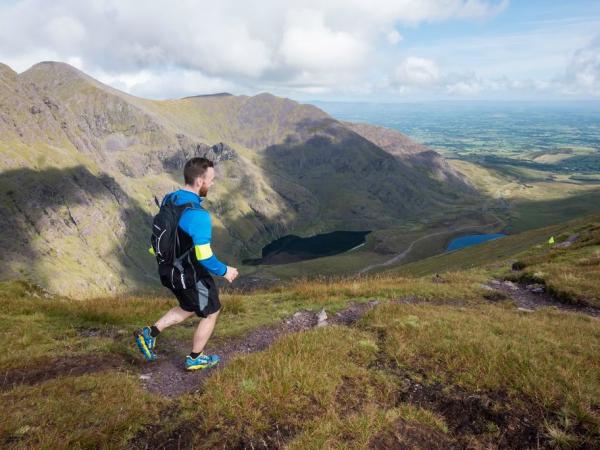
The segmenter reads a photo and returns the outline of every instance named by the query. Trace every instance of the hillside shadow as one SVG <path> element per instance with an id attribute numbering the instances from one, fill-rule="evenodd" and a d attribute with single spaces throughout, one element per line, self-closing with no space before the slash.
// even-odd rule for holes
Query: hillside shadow
<path id="1" fill-rule="evenodd" d="M 531 229 L 538 228 L 558 223 L 589 214 L 600 212 L 600 187 L 587 192 L 581 193 L 567 197 L 558 199 L 538 200 L 522 200 L 513 204 L 513 213 L 514 217 L 508 222 L 508 231 L 512 234 Z"/>
<path id="2" fill-rule="evenodd" d="M 461 183 L 443 183 L 433 177 L 435 167 L 427 168 L 425 164 L 418 166 L 412 165 L 376 145 L 368 139 L 332 120 L 304 120 L 296 125 L 296 132 L 291 134 L 281 143 L 267 147 L 263 152 L 266 175 L 271 183 L 277 183 L 276 173 L 284 176 L 292 187 L 296 185 L 312 194 L 316 217 L 307 216 L 307 220 L 326 220 L 335 224 L 335 228 L 326 231 L 341 229 L 355 231 L 390 227 L 411 220 L 421 220 L 464 205 L 482 204 L 487 200 Z"/>
<path id="3" fill-rule="evenodd" d="M 51 168 L 38 171 L 25 168 L 3 171 L 0 175 L 0 225 L 5 232 L 0 235 L 0 246 L 4 251 L 3 259 L 5 263 L 0 270 L 0 277 L 4 278 L 36 276 L 41 283 L 47 282 L 54 274 L 44 272 L 40 267 L 39 258 L 55 258 L 57 272 L 80 269 L 76 265 L 86 266 L 85 261 L 91 258 L 114 275 L 112 280 L 98 278 L 97 284 L 108 287 L 108 291 L 117 291 L 125 285 L 127 289 L 135 289 L 149 282 L 156 283 L 153 259 L 147 255 L 147 242 L 151 227 L 151 216 L 140 207 L 135 200 L 131 199 L 114 179 L 105 173 L 95 175 L 82 165 L 63 169 Z M 113 208 L 120 210 L 115 221 L 108 210 Z M 80 248 L 83 254 L 75 256 L 75 262 L 71 261 L 75 248 Z M 106 244 L 102 240 L 112 242 L 112 248 L 106 250 Z M 104 231 L 98 236 L 98 228 Z M 84 216 L 81 206 L 86 207 Z M 102 206 L 97 202 L 102 199 Z M 77 278 L 74 274 L 74 284 Z"/>

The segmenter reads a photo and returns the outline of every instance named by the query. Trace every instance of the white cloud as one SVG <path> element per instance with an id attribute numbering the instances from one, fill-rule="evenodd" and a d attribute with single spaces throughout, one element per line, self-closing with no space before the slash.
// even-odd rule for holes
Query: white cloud
<path id="1" fill-rule="evenodd" d="M 369 50 L 367 44 L 352 34 L 344 31 L 335 31 L 325 26 L 323 14 L 315 10 L 304 10 L 302 11 L 292 11 L 288 14 L 287 27 L 284 33 L 279 51 L 284 61 L 292 67 L 311 72 L 341 71 L 359 68 Z"/>
<path id="2" fill-rule="evenodd" d="M 440 85 L 441 89 L 446 93 L 452 96 L 472 97 L 477 95 L 485 89 L 485 81 L 478 77 L 476 73 L 472 72 L 464 72 L 458 73 L 452 72 L 454 73 L 445 74 L 442 78 Z"/>
<path id="3" fill-rule="evenodd" d="M 597 35 L 589 44 L 577 50 L 573 55 L 565 71 L 564 76 L 558 80 L 562 82 L 564 91 L 570 94 L 575 94 L 588 93 L 595 96 L 600 96 L 600 35 Z"/>
<path id="4" fill-rule="evenodd" d="M 496 95 L 496 98 L 503 98 L 502 95 L 518 93 L 527 96 L 532 96 L 550 93 L 562 89 L 562 86 L 554 82 L 542 80 L 522 79 L 513 79 L 505 76 L 488 79 L 482 77 L 473 71 L 451 72 L 444 67 L 440 67 L 437 62 L 432 60 L 413 56 L 405 59 L 396 67 L 395 71 L 390 77 L 389 85 L 396 93 L 408 95 L 418 92 L 427 92 L 439 98 L 474 97 L 484 93 Z"/>
<path id="5" fill-rule="evenodd" d="M 75 18 L 66 16 L 61 16 L 52 18 L 44 25 L 42 33 L 47 38 L 47 42 L 54 47 L 69 50 L 77 48 L 86 36 L 85 28 L 80 21 Z"/>
<path id="6" fill-rule="evenodd" d="M 402 35 L 396 30 L 391 30 L 393 31 L 388 32 L 387 36 L 386 36 L 389 43 L 393 45 L 395 45 L 402 41 L 403 39 Z"/>
<path id="7" fill-rule="evenodd" d="M 440 71 L 437 65 L 434 61 L 428 59 L 411 56 L 402 61 L 396 68 L 392 79 L 393 83 L 403 86 L 411 86 L 424 87 L 437 85 L 440 78 Z"/>
<path id="8" fill-rule="evenodd" d="M 396 45 L 403 39 L 398 31 L 393 31 L 398 24 L 415 24 L 455 19 L 485 19 L 501 11 L 507 1 L 487 0 L 330 0 L 325 2 L 314 0 L 265 0 L 261 2 L 189 0 L 178 2 L 163 0 L 96 0 L 85 2 L 74 0 L 23 0 L 18 2 L 0 3 L 0 59 L 20 72 L 41 59 L 77 61 L 82 69 L 88 72 L 109 74 L 116 79 L 130 77 L 133 73 L 146 71 L 156 78 L 163 71 L 166 78 L 178 71 L 190 80 L 197 79 L 201 87 L 210 79 L 218 85 L 226 81 L 232 86 L 248 86 L 261 91 L 266 86 L 283 88 L 296 86 L 317 92 L 321 89 L 345 89 L 370 82 L 375 47 L 382 38 Z"/>
<path id="9" fill-rule="evenodd" d="M 452 84 L 448 84 L 446 87 L 446 92 L 449 94 L 455 94 L 463 96 L 470 96 L 475 95 L 481 92 L 482 88 L 481 84 L 475 81 L 459 81 Z"/>
<path id="10" fill-rule="evenodd" d="M 21 72 L 40 60 L 65 61 L 116 87 L 137 95 L 161 98 L 225 91 L 249 93 L 267 90 L 284 95 L 292 94 L 354 93 L 361 95 L 388 90 L 398 93 L 430 92 L 434 95 L 473 96 L 491 94 L 499 96 L 509 92 L 530 95 L 600 96 L 600 35 L 590 42 L 589 37 L 599 29 L 597 20 L 583 18 L 533 26 L 511 34 L 441 39 L 420 47 L 401 35 L 402 27 L 457 19 L 484 20 L 506 9 L 507 0 L 303 0 L 265 0 L 259 4 L 229 0 L 218 1 L 188 0 L 182 2 L 129 0 L 95 0 L 88 2 L 73 0 L 0 2 L 0 60 Z M 390 57 L 405 55 L 395 66 L 390 67 Z"/>
<path id="11" fill-rule="evenodd" d="M 179 98 L 187 96 L 211 94 L 225 92 L 241 94 L 246 94 L 247 87 L 239 85 L 228 80 L 204 75 L 194 70 L 183 70 L 167 69 L 162 71 L 146 70 L 116 74 L 99 71 L 92 75 L 102 82 L 118 89 L 143 98 L 162 99 Z"/>

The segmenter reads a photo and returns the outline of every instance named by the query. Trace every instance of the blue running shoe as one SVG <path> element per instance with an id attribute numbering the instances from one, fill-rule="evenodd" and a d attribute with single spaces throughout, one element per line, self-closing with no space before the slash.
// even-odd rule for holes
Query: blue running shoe
<path id="1" fill-rule="evenodd" d="M 134 332 L 135 341 L 139 349 L 147 361 L 152 361 L 156 360 L 156 355 L 153 350 L 154 350 L 156 343 L 156 338 L 151 336 L 151 328 L 146 326 L 142 329 Z"/>
<path id="2" fill-rule="evenodd" d="M 215 366 L 220 361 L 220 357 L 217 355 L 206 355 L 202 353 L 194 359 L 189 354 L 186 358 L 186 370 L 190 371 L 208 368 Z"/>

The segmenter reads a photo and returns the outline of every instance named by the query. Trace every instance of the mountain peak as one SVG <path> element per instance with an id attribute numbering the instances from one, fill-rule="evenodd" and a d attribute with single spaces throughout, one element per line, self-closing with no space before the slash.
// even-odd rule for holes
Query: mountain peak
<path id="1" fill-rule="evenodd" d="M 78 69 L 66 63 L 54 61 L 45 61 L 36 64 L 25 71 L 19 74 L 19 78 L 25 81 L 32 82 L 40 86 L 50 87 L 53 86 L 67 86 L 79 82 L 83 82 L 98 86 L 100 83 L 93 78 L 87 75 Z"/>
<path id="2" fill-rule="evenodd" d="M 58 61 L 43 61 L 33 65 L 23 73 L 47 73 L 58 74 L 62 75 L 69 74 L 78 75 L 88 77 L 84 73 L 70 64 Z"/>
<path id="3" fill-rule="evenodd" d="M 89 87 L 94 87 L 112 95 L 123 97 L 134 98 L 132 96 L 107 85 L 88 75 L 72 65 L 63 62 L 53 61 L 45 61 L 36 64 L 18 75 L 21 81 L 32 83 L 44 90 L 49 89 L 56 93 L 61 92 L 70 95 L 82 88 Z"/>

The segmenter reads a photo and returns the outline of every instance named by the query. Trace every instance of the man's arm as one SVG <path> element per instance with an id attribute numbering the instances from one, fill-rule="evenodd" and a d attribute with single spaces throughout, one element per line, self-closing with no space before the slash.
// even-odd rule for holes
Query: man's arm
<path id="1" fill-rule="evenodd" d="M 192 238 L 194 246 L 194 253 L 199 263 L 201 264 L 211 273 L 218 276 L 224 276 L 227 271 L 227 266 L 218 259 L 213 253 L 211 246 L 211 235 L 212 233 L 210 216 L 208 212 L 203 210 L 193 210 L 188 213 L 189 221 L 184 220 L 180 225 Z"/>

